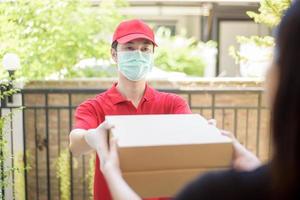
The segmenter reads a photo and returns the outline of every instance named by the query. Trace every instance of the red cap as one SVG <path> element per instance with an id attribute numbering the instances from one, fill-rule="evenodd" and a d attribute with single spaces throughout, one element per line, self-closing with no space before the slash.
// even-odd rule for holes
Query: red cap
<path id="1" fill-rule="evenodd" d="M 146 24 L 141 20 L 135 19 L 131 20 L 129 20 L 121 22 L 116 29 L 113 36 L 113 42 L 117 41 L 118 43 L 123 44 L 135 39 L 141 38 L 149 40 L 156 46 L 154 34 L 152 29 Z"/>

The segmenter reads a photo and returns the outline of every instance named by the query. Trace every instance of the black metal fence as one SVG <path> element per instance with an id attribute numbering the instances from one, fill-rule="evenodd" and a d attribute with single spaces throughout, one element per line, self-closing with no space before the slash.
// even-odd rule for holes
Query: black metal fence
<path id="1" fill-rule="evenodd" d="M 30 169 L 26 170 L 24 175 L 25 183 L 25 197 L 27 200 L 40 199 L 61 199 L 62 193 L 61 186 L 61 177 L 57 177 L 57 159 L 64 150 L 68 148 L 68 135 L 72 128 L 74 120 L 74 112 L 77 105 L 84 100 L 97 94 L 104 91 L 96 89 L 24 89 L 20 91 L 21 99 L 21 105 L 25 107 L 22 111 L 22 121 L 19 122 L 20 126 L 14 127 L 11 122 L 11 141 L 10 145 L 14 145 L 14 130 L 22 127 L 24 146 L 24 162 Z M 263 159 L 267 159 L 270 151 L 269 149 L 270 143 L 268 129 L 266 125 L 268 120 L 268 110 L 263 103 L 263 91 L 260 87 L 250 89 L 220 89 L 198 90 L 163 90 L 161 91 L 179 94 L 185 98 L 193 112 L 202 114 L 207 118 L 216 118 L 218 122 L 218 127 L 232 131 L 241 142 Z M 74 159 L 71 155 L 68 159 L 69 169 L 68 177 L 70 185 L 68 198 L 72 199 L 88 199 L 90 196 L 89 181 L 87 175 L 90 170 L 89 165 L 91 155 Z M 11 106 L 2 101 L 1 105 L 0 114 L 6 109 L 11 110 L 19 106 Z M 12 155 L 15 153 L 12 146 L 11 151 Z M 20 189 L 13 187 L 13 191 Z"/>

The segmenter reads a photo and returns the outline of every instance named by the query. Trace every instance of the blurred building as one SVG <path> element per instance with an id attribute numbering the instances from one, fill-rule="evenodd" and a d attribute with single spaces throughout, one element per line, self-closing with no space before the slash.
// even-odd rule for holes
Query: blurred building
<path id="1" fill-rule="evenodd" d="M 231 44 L 239 48 L 235 37 L 240 35 L 245 36 L 257 35 L 261 36 L 266 35 L 270 35 L 271 31 L 266 26 L 254 23 L 246 14 L 247 11 L 257 11 L 259 6 L 259 0 L 164 0 L 127 0 L 129 7 L 123 8 L 121 13 L 134 17 L 142 19 L 147 22 L 152 24 L 156 29 L 162 26 L 167 27 L 171 30 L 173 35 L 178 34 L 182 31 L 186 31 L 186 35 L 189 37 L 194 37 L 202 41 L 215 40 L 218 44 L 218 51 L 216 69 L 216 76 L 239 76 L 239 66 L 235 64 L 233 58 L 229 56 L 228 49 Z M 94 0 L 94 2 L 99 2 L 99 0 Z"/>

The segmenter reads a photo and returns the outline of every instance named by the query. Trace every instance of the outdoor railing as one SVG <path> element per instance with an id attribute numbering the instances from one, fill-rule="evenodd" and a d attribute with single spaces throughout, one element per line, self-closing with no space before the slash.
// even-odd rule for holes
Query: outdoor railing
<path id="1" fill-rule="evenodd" d="M 24 89 L 20 91 L 21 105 L 25 108 L 21 111 L 21 117 L 18 123 L 10 123 L 10 153 L 15 154 L 14 149 L 15 131 L 18 130 L 22 132 L 23 136 L 23 152 L 27 152 L 24 158 L 24 164 L 30 168 L 25 171 L 25 196 L 27 200 L 42 199 L 61 199 L 60 196 L 65 195 L 71 199 L 87 199 L 91 197 L 92 171 L 91 163 L 94 159 L 94 155 L 86 155 L 76 158 L 68 155 L 69 134 L 72 129 L 74 122 L 74 112 L 77 106 L 86 99 L 94 96 L 105 90 L 91 89 Z M 269 112 L 263 101 L 263 90 L 259 88 L 233 89 L 227 89 L 189 90 L 160 90 L 166 92 L 175 93 L 185 98 L 193 112 L 201 114 L 207 118 L 216 118 L 219 129 L 225 129 L 231 131 L 239 140 L 243 144 L 247 147 L 263 160 L 268 160 L 270 152 L 270 141 L 268 127 L 268 118 Z M 1 106 L 0 113 L 11 110 L 17 107 L 2 102 Z M 14 186 L 12 188 L 14 195 L 19 188 Z M 11 181 L 15 184 L 15 179 Z"/>

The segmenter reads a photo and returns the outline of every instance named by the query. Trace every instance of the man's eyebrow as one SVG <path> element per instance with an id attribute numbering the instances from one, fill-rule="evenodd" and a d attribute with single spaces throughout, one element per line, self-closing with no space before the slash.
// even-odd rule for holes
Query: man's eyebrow
<path id="1" fill-rule="evenodd" d="M 152 43 L 153 42 L 147 40 L 142 43 L 146 45 L 151 45 Z M 132 45 L 135 43 L 131 41 L 128 42 L 123 45 Z"/>
<path id="2" fill-rule="evenodd" d="M 147 40 L 143 42 L 145 43 L 143 44 L 149 44 L 149 45 L 153 43 Z"/>

